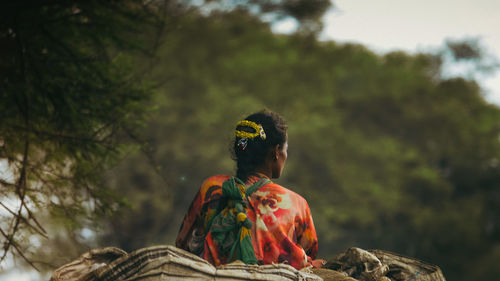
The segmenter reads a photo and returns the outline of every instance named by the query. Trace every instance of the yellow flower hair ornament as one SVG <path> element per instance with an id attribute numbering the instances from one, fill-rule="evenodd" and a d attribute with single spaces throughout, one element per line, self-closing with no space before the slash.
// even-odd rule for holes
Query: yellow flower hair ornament
<path id="1" fill-rule="evenodd" d="M 259 137 L 264 140 L 266 139 L 266 135 L 262 125 L 256 123 L 252 121 L 247 120 L 243 120 L 237 123 L 237 128 L 238 126 L 245 127 L 249 127 L 254 129 L 256 131 L 253 133 L 237 130 L 235 131 L 235 135 L 240 138 L 251 139 L 256 138 L 254 137 Z"/>
<path id="2" fill-rule="evenodd" d="M 244 120 L 237 123 L 237 127 L 249 127 L 255 130 L 255 132 L 254 133 L 238 130 L 236 129 L 235 133 L 236 137 L 239 137 L 240 139 L 238 142 L 238 147 L 239 147 L 243 150 L 245 150 L 248 144 L 248 139 L 252 139 L 258 137 L 259 137 L 264 140 L 266 139 L 266 135 L 262 125 L 256 123 L 252 121 L 246 120 Z"/>

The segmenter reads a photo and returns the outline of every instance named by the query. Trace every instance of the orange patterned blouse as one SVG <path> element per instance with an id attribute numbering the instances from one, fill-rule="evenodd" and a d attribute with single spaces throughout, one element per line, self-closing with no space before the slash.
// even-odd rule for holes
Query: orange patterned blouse
<path id="1" fill-rule="evenodd" d="M 270 181 L 261 187 L 248 198 L 247 214 L 252 223 L 252 244 L 259 264 L 286 263 L 298 269 L 311 265 L 311 261 L 316 258 L 318 247 L 317 237 L 309 207 L 305 199 L 296 193 Z M 222 192 L 222 183 L 231 177 L 226 175 L 218 175 L 206 179 L 194 199 L 184 219 L 176 240 L 176 246 L 199 255 L 216 266 L 227 263 L 227 257 L 222 255 L 210 235 L 206 235 L 205 231 L 207 223 L 217 208 Z M 252 175 L 247 182 L 247 187 L 261 179 Z"/>

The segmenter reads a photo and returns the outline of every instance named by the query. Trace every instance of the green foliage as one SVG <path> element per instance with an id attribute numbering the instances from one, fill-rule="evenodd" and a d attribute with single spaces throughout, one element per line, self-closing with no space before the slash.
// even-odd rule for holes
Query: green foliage
<path id="1" fill-rule="evenodd" d="M 146 112 L 145 104 L 151 93 L 151 87 L 137 78 L 135 58 L 144 56 L 147 41 L 139 36 L 133 41 L 127 40 L 141 28 L 153 25 L 150 8 L 134 1 L 120 1 L 116 4 L 105 1 L 20 1 L 3 5 L 0 14 L 0 40 L 2 47 L 0 63 L 0 121 L 0 159 L 4 165 L 0 179 L 2 199 L 2 215 L 0 226 L 2 241 L 1 262 L 9 252 L 35 266 L 31 261 L 35 249 L 23 237 L 35 234 L 46 236 L 46 231 L 39 219 L 46 212 L 73 232 L 96 216 L 107 214 L 122 204 L 118 197 L 103 185 L 101 175 L 103 171 L 114 164 L 128 150 L 127 137 L 143 119 Z"/>
<path id="2" fill-rule="evenodd" d="M 289 156 L 283 177 L 277 181 L 304 196 L 311 206 L 320 241 L 320 256 L 327 258 L 352 246 L 387 249 L 423 259 L 441 266 L 449 280 L 491 279 L 495 272 L 486 268 L 488 259 L 496 256 L 498 241 L 498 191 L 499 109 L 485 102 L 476 82 L 460 78 L 445 79 L 440 76 L 441 59 L 433 54 L 410 55 L 400 51 L 379 56 L 358 45 L 318 42 L 307 35 L 273 35 L 267 26 L 243 11 L 204 17 L 192 13 L 177 18 L 178 28 L 167 34 L 164 45 L 159 51 L 158 68 L 152 73 L 153 79 L 163 83 L 154 97 L 159 111 L 142 133 L 150 143 L 149 157 L 136 156 L 109 180 L 129 198 L 136 209 L 125 211 L 112 221 L 102 244 L 113 244 L 128 250 L 159 243 L 173 243 L 183 216 L 203 179 L 217 173 L 234 174 L 229 150 L 234 124 L 247 114 L 267 107 L 284 115 L 289 122 Z M 467 267 L 471 260 L 483 261 Z"/>
<path id="3" fill-rule="evenodd" d="M 47 247 L 55 250 L 42 253 L 45 261 L 76 243 L 89 243 L 79 235 L 81 228 L 95 228 L 87 216 L 100 214 L 104 227 L 93 233 L 89 246 L 116 246 L 129 250 L 160 243 L 172 244 L 184 214 L 204 178 L 216 174 L 235 174 L 229 151 L 235 123 L 248 114 L 267 107 L 282 114 L 289 122 L 289 155 L 283 176 L 278 182 L 304 196 L 311 207 L 320 241 L 320 257 L 327 258 L 352 246 L 385 249 L 416 257 L 441 266 L 448 280 L 490 280 L 499 274 L 493 262 L 499 259 L 499 152 L 500 109 L 484 101 L 480 87 L 473 79 L 442 77 L 442 62 L 447 53 L 411 55 L 401 51 L 379 56 L 360 45 L 317 41 L 311 34 L 300 31 L 292 35 L 275 35 L 260 18 L 267 13 L 296 17 L 303 24 L 318 17 L 328 6 L 324 0 L 307 15 L 291 11 L 307 1 L 242 1 L 224 10 L 223 1 L 209 1 L 197 9 L 177 7 L 174 1 L 159 9 L 165 17 L 155 13 L 147 20 L 136 2 L 111 3 L 96 1 L 74 4 L 38 4 L 20 14 L 20 6 L 12 5 L 13 12 L 2 12 L 0 46 L 12 46 L 1 51 L 0 70 L 4 78 L 1 83 L 0 126 L 0 157 L 10 161 L 14 180 L 5 180 L 0 191 L 7 199 L 24 193 L 29 203 L 22 208 L 48 209 L 65 224 L 75 230 L 68 235 L 54 235 Z M 145 99 L 149 96 L 150 86 L 133 74 L 148 71 L 153 62 L 144 58 L 144 45 L 151 43 L 158 55 L 154 62 L 157 67 L 140 78 L 155 81 L 152 102 L 157 110 L 141 123 Z M 108 173 L 103 183 L 102 172 L 125 153 L 130 157 Z M 28 216 L 31 226 L 24 225 L 27 234 L 14 241 L 30 241 L 29 233 L 41 231 Z M 49 231 L 60 230 L 51 218 L 43 218 Z M 145 143 L 140 148 L 124 145 L 129 138 Z M 67 251 L 66 262 L 80 253 L 73 248 Z M 48 36 L 41 31 L 47 21 L 54 36 Z M 260 13 L 251 15 L 251 4 L 260 7 Z M 158 20 L 158 25 L 143 27 Z M 117 210 L 112 217 L 108 216 L 110 210 Z"/>

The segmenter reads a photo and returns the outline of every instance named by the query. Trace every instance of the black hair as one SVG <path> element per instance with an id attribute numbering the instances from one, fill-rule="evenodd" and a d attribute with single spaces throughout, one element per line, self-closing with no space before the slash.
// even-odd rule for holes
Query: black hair
<path id="1" fill-rule="evenodd" d="M 256 167 L 264 163 L 267 154 L 269 150 L 277 145 L 283 145 L 286 141 L 286 137 L 287 125 L 285 120 L 278 114 L 269 110 L 265 109 L 261 111 L 250 115 L 243 120 L 251 121 L 263 127 L 266 136 L 265 140 L 258 136 L 254 138 L 248 138 L 245 148 L 238 142 L 242 139 L 236 136 L 233 145 L 233 158 L 236 162 L 237 166 L 236 176 L 243 181 L 246 181 L 250 175 L 254 173 Z M 245 126 L 238 126 L 236 130 L 255 133 L 255 129 Z"/>

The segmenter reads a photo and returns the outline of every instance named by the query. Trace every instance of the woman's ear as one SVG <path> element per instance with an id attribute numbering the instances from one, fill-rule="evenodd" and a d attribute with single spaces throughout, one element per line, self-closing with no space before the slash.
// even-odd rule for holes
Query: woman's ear
<path id="1" fill-rule="evenodd" d="M 280 150 L 280 146 L 278 143 L 277 145 L 273 147 L 272 151 L 273 155 L 273 160 L 278 160 Z"/>

